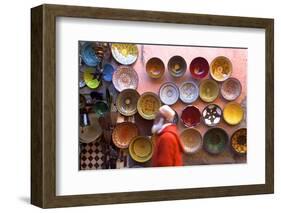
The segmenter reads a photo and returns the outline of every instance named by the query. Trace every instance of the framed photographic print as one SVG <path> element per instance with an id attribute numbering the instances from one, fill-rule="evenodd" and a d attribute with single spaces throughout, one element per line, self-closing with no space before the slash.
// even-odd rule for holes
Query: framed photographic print
<path id="1" fill-rule="evenodd" d="M 132 10 L 55 5 L 42 5 L 31 9 L 31 87 L 32 105 L 31 178 L 31 204 L 44 208 L 184 199 L 273 193 L 274 187 L 274 21 L 270 19 Z"/>

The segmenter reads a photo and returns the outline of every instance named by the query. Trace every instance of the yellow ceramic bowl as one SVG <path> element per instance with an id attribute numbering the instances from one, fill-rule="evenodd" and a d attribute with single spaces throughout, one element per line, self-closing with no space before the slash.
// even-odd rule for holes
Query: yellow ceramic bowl
<path id="1" fill-rule="evenodd" d="M 133 44 L 119 43 L 115 43 L 111 45 L 111 50 L 113 58 L 119 63 L 124 65 L 128 65 L 132 64 L 137 60 L 138 54 L 138 50 L 137 45 Z"/>
<path id="2" fill-rule="evenodd" d="M 151 92 L 146 92 L 142 94 L 138 100 L 137 104 L 137 108 L 138 112 L 143 118 L 148 120 L 152 120 L 155 118 L 158 111 L 161 106 L 161 102 L 159 98 L 155 93 Z"/>
<path id="3" fill-rule="evenodd" d="M 146 70 L 147 74 L 152 78 L 156 78 L 154 79 L 160 78 L 162 77 L 165 71 L 165 66 L 162 60 L 158 58 L 154 57 L 152 58 L 151 58 L 147 61 L 146 66 Z"/>
<path id="4" fill-rule="evenodd" d="M 217 57 L 212 61 L 211 66 L 210 73 L 213 79 L 217 81 L 224 81 L 230 77 L 232 73 L 232 64 L 230 60 L 226 57 L 222 56 L 218 56 L 220 57 Z"/>
<path id="5" fill-rule="evenodd" d="M 244 116 L 244 112 L 242 107 L 241 106 L 241 105 L 236 102 L 230 102 L 226 104 L 223 111 L 223 117 L 226 122 L 227 123 L 231 125 L 235 125 L 239 124 L 242 120 Z"/>
<path id="6" fill-rule="evenodd" d="M 215 100 L 218 97 L 219 93 L 219 87 L 217 83 L 213 80 L 209 79 L 204 79 L 200 84 L 199 90 L 199 95 L 202 100 L 206 102 L 211 102 Z"/>
<path id="7" fill-rule="evenodd" d="M 146 162 L 150 160 L 153 154 L 153 145 L 150 139 L 146 137 L 142 136 L 139 136 L 132 139 L 129 146 L 129 152 L 132 159 L 138 162 L 142 163 Z"/>

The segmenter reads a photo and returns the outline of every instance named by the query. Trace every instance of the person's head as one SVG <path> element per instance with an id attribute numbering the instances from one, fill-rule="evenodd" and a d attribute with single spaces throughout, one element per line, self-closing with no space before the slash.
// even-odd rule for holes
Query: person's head
<path id="1" fill-rule="evenodd" d="M 154 120 L 154 124 L 152 128 L 152 132 L 153 134 L 157 132 L 163 125 L 169 123 L 173 123 L 174 118 L 175 116 L 175 112 L 172 108 L 167 105 L 164 105 L 159 108 L 159 111 L 156 116 Z"/>

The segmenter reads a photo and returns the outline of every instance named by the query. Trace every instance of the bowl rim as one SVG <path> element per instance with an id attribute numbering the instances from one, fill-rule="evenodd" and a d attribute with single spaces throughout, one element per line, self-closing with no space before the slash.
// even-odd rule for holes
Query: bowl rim
<path id="1" fill-rule="evenodd" d="M 162 104 L 161 101 L 159 97 L 156 93 L 152 92 L 148 92 L 150 91 L 146 92 L 145 92 L 141 94 L 138 100 L 137 105 L 137 110 L 141 117 L 147 120 L 151 120 L 155 119 L 155 116 L 157 115 L 151 116 L 147 116 L 143 113 L 142 112 L 140 104 L 140 102 L 143 98 L 143 97 L 147 95 L 151 95 L 157 99 L 161 108 Z"/>
<path id="2" fill-rule="evenodd" d="M 178 88 L 179 88 L 179 97 L 182 102 L 188 104 L 190 104 L 196 101 L 199 97 L 199 88 L 197 84 L 193 81 L 192 80 L 189 80 L 185 81 L 182 83 L 181 84 Z M 193 85 L 196 89 L 196 98 L 192 101 L 190 102 L 186 101 L 183 99 L 182 98 L 181 93 L 182 95 L 181 90 L 181 89 L 185 84 L 189 83 Z"/>
<path id="3" fill-rule="evenodd" d="M 140 98 L 140 95 L 136 89 L 127 88 L 129 89 L 125 89 L 120 92 L 117 96 L 116 101 L 116 107 L 119 113 L 125 116 L 131 116 L 137 113 L 138 109 L 137 111 L 137 102 L 136 103 L 135 111 L 134 109 L 133 112 L 129 113 L 126 113 L 124 110 L 123 112 L 119 104 L 120 100 L 124 94 L 125 93 L 129 92 L 132 93 L 137 96 L 137 100 Z"/>
<path id="4" fill-rule="evenodd" d="M 122 65 L 125 65 L 126 66 L 134 64 L 137 60 L 139 54 L 139 50 L 138 49 L 137 44 L 129 43 L 124 43 L 112 42 L 110 45 L 110 51 L 115 61 Z M 130 45 L 136 47 L 137 53 L 135 59 L 128 63 L 121 62 L 115 54 L 113 50 L 112 45 L 121 45 L 119 44 L 123 44 Z"/>
<path id="5" fill-rule="evenodd" d="M 241 123 L 244 117 L 244 113 L 245 113 L 243 108 L 240 103 L 239 103 L 235 101 L 231 101 L 231 102 L 226 103 L 223 109 L 223 118 L 225 122 L 229 125 L 233 126 L 237 125 Z M 242 111 L 242 115 L 240 121 L 236 123 L 232 123 L 228 122 L 226 118 L 225 117 L 225 112 L 226 106 L 227 108 L 230 104 L 231 105 L 234 104 L 237 106 L 239 106 Z"/>
<path id="6" fill-rule="evenodd" d="M 197 79 L 202 79 L 206 77 L 209 73 L 210 69 L 210 65 L 207 59 L 201 56 L 199 56 L 194 58 L 193 58 L 190 63 L 189 68 L 190 73 L 192 77 L 192 78 Z M 208 69 L 206 73 L 203 77 L 199 77 L 199 76 L 194 74 L 191 70 L 191 66 L 193 62 L 194 64 L 194 61 L 199 59 L 199 58 L 204 60 L 206 63 L 207 61 Z"/>
<path id="7" fill-rule="evenodd" d="M 183 109 L 181 114 L 180 119 L 183 125 L 188 128 L 195 127 L 199 125 L 200 125 L 202 117 L 202 114 L 199 108 L 200 107 L 198 107 L 194 105 L 190 105 L 192 104 L 188 105 Z M 187 108 L 191 108 L 190 107 L 196 108 L 200 114 L 200 121 L 194 125 L 190 126 L 186 124 L 182 118 L 182 116 L 184 112 Z"/>
<path id="8" fill-rule="evenodd" d="M 221 107 L 217 104 L 213 103 L 210 103 L 208 104 L 203 108 L 202 113 L 202 119 L 205 125 L 209 127 L 214 127 L 218 125 L 221 121 L 223 119 L 221 119 L 223 115 L 223 111 Z M 213 105 L 217 107 L 221 110 L 221 114 L 220 119 L 218 123 L 213 125 L 208 125 L 205 121 L 204 116 L 203 118 L 203 113 L 207 108 L 208 107 L 211 105 Z"/>
<path id="9" fill-rule="evenodd" d="M 132 138 L 129 144 L 129 154 L 131 158 L 135 161 L 140 163 L 144 163 L 148 161 L 152 158 L 154 151 L 154 146 L 150 138 L 146 136 L 137 136 L 133 138 Z M 132 147 L 136 140 L 138 140 L 139 139 L 146 139 L 144 140 L 149 141 L 151 148 L 151 152 L 146 157 L 142 158 L 135 155 L 133 151 L 132 152 L 133 147 Z"/>

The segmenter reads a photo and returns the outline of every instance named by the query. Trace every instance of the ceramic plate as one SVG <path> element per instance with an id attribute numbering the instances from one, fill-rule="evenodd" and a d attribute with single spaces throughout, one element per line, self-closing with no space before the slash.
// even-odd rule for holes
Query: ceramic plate
<path id="1" fill-rule="evenodd" d="M 94 69 L 90 68 L 88 68 L 84 70 L 84 80 L 86 84 L 89 88 L 94 89 L 98 88 L 101 82 L 101 81 L 97 79 L 94 75 Z"/>
<path id="2" fill-rule="evenodd" d="M 219 87 L 217 83 L 213 80 L 209 79 L 204 79 L 206 80 L 201 81 L 199 88 L 200 91 L 199 92 L 200 98 L 205 102 L 212 102 L 218 97 L 219 93 Z"/>
<path id="3" fill-rule="evenodd" d="M 218 105 L 214 104 L 208 104 L 203 110 L 202 115 L 204 123 L 208 126 L 214 126 L 220 123 L 222 115 L 222 110 Z"/>
<path id="4" fill-rule="evenodd" d="M 137 136 L 139 137 L 135 137 L 130 143 L 129 148 L 130 157 L 131 156 L 133 160 L 138 162 L 142 163 L 146 162 L 150 160 L 153 154 L 153 145 L 150 139 L 146 137 L 141 136 Z"/>
<path id="5" fill-rule="evenodd" d="M 113 130 L 112 137 L 113 143 L 119 148 L 123 149 L 128 148 L 131 141 L 131 140 L 137 136 L 138 136 L 138 130 L 137 126 L 133 123 L 129 122 L 124 122 L 116 125 L 115 129 Z"/>
<path id="6" fill-rule="evenodd" d="M 160 78 L 162 77 L 165 71 L 165 66 L 162 60 L 158 58 L 154 57 L 155 58 L 150 58 L 146 64 L 146 71 L 148 75 L 152 78 L 156 78 L 154 79 Z"/>
<path id="7" fill-rule="evenodd" d="M 180 93 L 180 98 L 182 102 L 190 104 L 197 100 L 197 99 L 199 95 L 199 90 L 197 84 L 191 81 L 186 81 L 181 85 L 179 89 Z"/>
<path id="8" fill-rule="evenodd" d="M 98 102 L 94 103 L 92 109 L 94 113 L 96 113 L 97 116 L 100 117 L 104 115 L 105 113 L 109 111 L 109 107 L 108 107 L 107 103 L 106 103 L 103 101 L 96 101 Z"/>
<path id="9" fill-rule="evenodd" d="M 199 109 L 197 107 L 190 105 L 191 106 L 187 106 L 182 112 L 181 119 L 183 123 L 186 127 L 190 127 L 195 126 L 199 124 L 200 124 L 201 118 L 201 113 Z"/>
<path id="10" fill-rule="evenodd" d="M 209 64 L 207 60 L 205 58 L 201 57 L 197 57 L 193 59 L 190 64 L 190 72 L 192 77 L 196 79 L 201 79 L 207 76 L 209 72 Z"/>
<path id="11" fill-rule="evenodd" d="M 236 125 L 240 123 L 244 117 L 244 111 L 242 107 L 239 103 L 235 102 L 230 102 L 226 104 L 223 110 L 223 117 L 226 123 L 230 124 L 231 125 Z"/>
<path id="12" fill-rule="evenodd" d="M 213 79 L 217 81 L 224 81 L 230 77 L 232 73 L 232 64 L 230 60 L 226 57 L 222 56 L 218 56 L 220 57 L 217 57 L 212 61 L 211 66 L 210 73 Z"/>
<path id="13" fill-rule="evenodd" d="M 203 138 L 203 146 L 206 151 L 211 154 L 218 154 L 222 153 L 225 149 L 228 143 L 228 136 L 226 132 L 223 129 L 219 128 L 210 128 L 205 134 Z"/>
<path id="14" fill-rule="evenodd" d="M 87 66 L 91 66 L 94 67 L 98 65 L 100 61 L 100 60 L 96 54 L 93 45 L 94 44 L 90 42 L 86 42 L 82 45 L 80 53 L 82 59 Z"/>
<path id="15" fill-rule="evenodd" d="M 138 112 L 144 119 L 151 120 L 155 118 L 157 113 L 158 112 L 161 105 L 161 102 L 159 98 L 155 93 L 149 92 L 144 92 L 140 97 L 137 104 L 137 108 Z"/>
<path id="16" fill-rule="evenodd" d="M 138 75 L 135 70 L 131 67 L 127 66 L 119 66 L 115 72 L 113 74 L 113 79 L 112 77 L 113 84 L 117 91 L 121 92 L 122 90 L 127 89 L 137 89 L 138 85 Z"/>
<path id="17" fill-rule="evenodd" d="M 89 143 L 94 141 L 100 137 L 102 133 L 102 130 L 99 124 L 97 116 L 93 113 L 89 113 L 90 126 L 82 127 L 80 127 L 79 137 L 79 141 L 82 143 Z"/>
<path id="18" fill-rule="evenodd" d="M 201 149 L 203 142 L 202 137 L 199 131 L 193 128 L 190 128 L 183 130 L 180 135 L 180 138 L 182 142 L 186 148 L 186 151 L 189 153 L 195 153 Z"/>
<path id="19" fill-rule="evenodd" d="M 233 134 L 231 138 L 231 145 L 234 152 L 239 155 L 245 155 L 247 152 L 247 130 L 246 128 L 242 128 L 237 130 L 233 133 Z"/>
<path id="20" fill-rule="evenodd" d="M 161 85 L 159 92 L 159 95 L 162 102 L 163 103 L 167 105 L 172 105 L 176 103 L 179 97 L 179 90 L 176 84 L 175 84 L 171 82 L 167 82 Z"/>
<path id="21" fill-rule="evenodd" d="M 120 63 L 120 64 L 127 65 L 133 64 L 137 59 L 138 55 L 138 50 L 137 45 L 133 44 L 125 44 L 117 43 L 111 45 L 111 49 L 112 55 L 116 61 Z"/>
<path id="22" fill-rule="evenodd" d="M 239 80 L 235 78 L 230 78 L 223 82 L 223 83 L 221 87 L 221 94 L 223 98 L 229 101 L 232 101 L 239 97 L 241 93 L 242 88 L 241 84 Z"/>
<path id="23" fill-rule="evenodd" d="M 134 115 L 137 111 L 137 103 L 140 96 L 138 92 L 136 90 L 132 89 L 126 89 L 124 90 L 118 94 L 116 102 L 117 109 L 121 114 L 126 116 L 130 116 Z"/>

